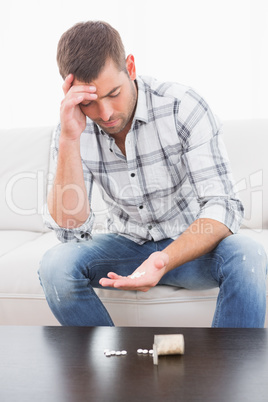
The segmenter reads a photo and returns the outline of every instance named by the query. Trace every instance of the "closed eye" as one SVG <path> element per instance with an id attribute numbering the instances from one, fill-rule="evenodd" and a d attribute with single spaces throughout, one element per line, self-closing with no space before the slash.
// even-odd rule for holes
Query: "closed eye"
<path id="1" fill-rule="evenodd" d="M 111 98 L 115 98 L 120 95 L 121 91 L 120 92 L 120 87 L 116 87 L 118 88 L 113 89 L 110 93 L 106 95 L 99 99 L 101 99 L 107 97 Z M 91 101 L 86 104 L 80 103 L 80 106 L 85 107 L 86 107 L 90 106 L 93 101 Z M 116 93 L 115 93 L 118 89 L 119 91 Z"/>
<path id="2" fill-rule="evenodd" d="M 118 96 L 119 96 L 120 92 L 120 90 L 117 94 L 113 95 L 109 95 L 110 98 L 114 98 Z"/>
<path id="3" fill-rule="evenodd" d="M 80 103 L 80 106 L 85 107 L 91 106 L 89 105 L 93 102 L 90 102 L 86 104 Z"/>

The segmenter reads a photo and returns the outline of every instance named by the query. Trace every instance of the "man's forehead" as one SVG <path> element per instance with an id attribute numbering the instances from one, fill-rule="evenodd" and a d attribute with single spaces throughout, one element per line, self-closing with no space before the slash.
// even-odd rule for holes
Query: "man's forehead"
<path id="1" fill-rule="evenodd" d="M 107 96 L 123 85 L 123 80 L 121 77 L 116 79 L 111 78 L 109 79 L 104 79 L 98 78 L 88 83 L 81 81 L 75 78 L 73 82 L 73 85 L 82 86 L 91 86 L 96 88 L 96 93 L 97 93 L 99 97 L 103 97 Z"/>
<path id="2" fill-rule="evenodd" d="M 84 85 L 82 86 L 96 86 L 93 84 L 93 80 L 92 82 L 87 82 L 81 81 L 76 78 L 74 78 L 72 85 L 73 85 L 77 86 L 76 85 L 80 86 Z"/>
<path id="3" fill-rule="evenodd" d="M 112 60 L 107 60 L 105 66 L 100 72 L 96 79 L 94 79 L 90 82 L 85 83 L 87 82 L 79 81 L 76 77 L 73 82 L 73 85 L 87 85 L 96 87 L 98 95 L 103 96 L 107 93 L 107 94 L 114 88 L 123 84 L 123 81 L 126 75 L 123 71 L 119 71 L 117 67 Z"/>

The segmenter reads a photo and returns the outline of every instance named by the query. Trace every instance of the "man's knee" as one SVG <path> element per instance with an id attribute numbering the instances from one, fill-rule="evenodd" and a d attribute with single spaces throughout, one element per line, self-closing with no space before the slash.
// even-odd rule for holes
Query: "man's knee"
<path id="1" fill-rule="evenodd" d="M 227 260 L 229 256 L 235 262 L 236 267 L 241 265 L 250 269 L 253 273 L 258 271 L 262 275 L 267 276 L 267 256 L 266 252 L 264 248 L 260 243 L 245 235 L 236 234 L 230 236 L 226 238 L 222 241 L 222 247 Z"/>
<path id="2" fill-rule="evenodd" d="M 77 267 L 80 257 L 80 252 L 79 243 L 62 243 L 48 250 L 44 255 L 40 263 L 38 274 L 42 282 L 46 281 L 47 282 L 60 281 L 62 280 L 70 275 L 72 276 L 74 271 Z"/>

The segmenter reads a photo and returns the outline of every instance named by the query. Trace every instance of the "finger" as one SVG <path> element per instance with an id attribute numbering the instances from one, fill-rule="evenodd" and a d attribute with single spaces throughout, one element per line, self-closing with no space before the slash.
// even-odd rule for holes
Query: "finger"
<path id="1" fill-rule="evenodd" d="M 143 283 L 137 278 L 133 279 L 130 277 L 120 277 L 116 279 L 114 279 L 114 287 L 119 288 L 119 287 L 122 288 L 123 287 L 127 289 L 137 289 L 141 287 L 144 287 L 144 283 Z"/>
<path id="2" fill-rule="evenodd" d="M 162 258 L 157 258 L 159 259 L 156 259 L 154 263 L 155 267 L 155 268 L 159 269 L 163 268 L 166 264 L 164 262 Z"/>
<path id="3" fill-rule="evenodd" d="M 117 287 L 117 283 L 119 287 L 121 285 L 124 286 L 128 286 L 128 279 L 129 278 L 123 277 L 114 273 L 110 273 L 106 276 L 109 276 L 109 278 L 101 278 L 99 281 L 100 285 L 105 287 L 109 286 L 110 287 Z M 131 285 L 131 281 L 129 284 L 130 285 Z M 133 285 L 133 282 L 132 283 Z"/>
<path id="4" fill-rule="evenodd" d="M 104 287 L 114 287 L 115 281 L 116 280 L 112 280 L 107 278 L 102 278 L 99 280 L 99 284 Z"/>
<path id="5" fill-rule="evenodd" d="M 130 281 L 126 278 L 122 277 L 121 278 L 114 280 L 106 278 L 101 278 L 99 282 L 101 286 L 106 287 L 111 287 L 122 290 L 132 290 L 146 292 L 150 289 L 150 286 L 140 285 L 135 281 L 131 280 Z"/>
<path id="6" fill-rule="evenodd" d="M 74 85 L 68 90 L 73 93 L 90 93 L 96 95 L 96 87 L 92 85 Z"/>
<path id="7" fill-rule="evenodd" d="M 108 278 L 101 278 L 99 282 L 102 286 L 114 286 L 114 284 L 116 281 L 117 280 L 123 278 L 123 277 L 113 272 L 110 272 L 107 274 Z"/>
<path id="8" fill-rule="evenodd" d="M 161 252 L 161 255 L 157 256 L 157 257 L 154 262 L 154 264 L 157 269 L 161 269 L 166 266 L 169 262 L 169 258 L 168 254 L 164 253 L 165 252 Z"/>
<path id="9" fill-rule="evenodd" d="M 61 113 L 64 112 L 64 113 L 67 112 L 67 113 L 73 109 L 78 105 L 84 100 L 84 97 L 81 95 L 76 95 L 78 96 L 73 96 L 68 98 L 64 98 L 62 101 L 61 106 Z"/>
<path id="10" fill-rule="evenodd" d="M 64 107 L 65 105 L 68 107 L 73 107 L 79 104 L 81 104 L 81 106 L 86 106 L 96 99 L 97 99 L 97 95 L 94 93 L 89 92 L 73 91 L 70 90 L 62 101 L 61 105 Z"/>
<path id="11" fill-rule="evenodd" d="M 65 79 L 62 87 L 63 89 L 64 95 L 66 95 L 71 87 L 72 85 L 73 79 L 74 81 L 74 76 L 73 74 L 69 74 Z"/>
<path id="12" fill-rule="evenodd" d="M 83 105 L 82 102 L 83 102 L 86 104 L 90 103 L 91 101 L 96 99 L 97 95 L 89 93 L 73 93 L 69 95 L 68 95 L 62 100 L 61 105 L 61 109 L 64 110 L 68 111 L 69 110 L 80 104 Z"/>
<path id="13" fill-rule="evenodd" d="M 130 280 L 130 282 L 128 282 L 125 280 L 118 280 L 114 282 L 113 287 L 117 289 L 130 291 L 129 290 L 141 291 L 145 292 L 149 290 L 151 288 L 148 286 L 142 285 L 138 283 L 133 283 L 137 281 Z"/>
<path id="14" fill-rule="evenodd" d="M 122 276 L 117 274 L 113 272 L 110 272 L 106 275 L 111 279 L 115 279 L 122 278 Z"/>

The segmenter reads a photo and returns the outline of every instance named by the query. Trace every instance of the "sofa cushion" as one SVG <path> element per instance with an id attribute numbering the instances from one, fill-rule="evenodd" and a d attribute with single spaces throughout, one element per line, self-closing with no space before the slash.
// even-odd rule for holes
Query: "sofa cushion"
<path id="1" fill-rule="evenodd" d="M 223 138 L 227 148 L 236 185 L 237 190 L 240 198 L 243 203 L 245 210 L 245 215 L 242 227 L 252 229 L 268 229 L 268 193 L 267 160 L 268 138 L 268 120 L 264 119 L 254 120 L 255 119 L 248 120 L 226 121 L 223 126 Z"/>
<path id="2" fill-rule="evenodd" d="M 21 231 L 11 231 L 1 230 L 0 233 L 0 257 L 2 257 L 7 254 L 29 242 L 34 240 L 40 236 L 41 236 L 41 233 L 37 232 Z"/>
<path id="3" fill-rule="evenodd" d="M 1 145 L 0 152 L 0 158 L 1 162 L 0 169 L 0 207 L 1 213 L 0 230 L 15 230 L 46 231 L 42 218 L 42 208 L 46 198 L 46 188 L 48 176 L 49 159 L 51 136 L 54 129 L 50 128 L 24 128 L 0 130 Z"/>
<path id="4" fill-rule="evenodd" d="M 32 237 L 9 252 L 8 252 L 0 258 L 0 276 L 2 279 L 0 282 L 0 298 L 4 296 L 4 295 L 9 297 L 12 295 L 16 297 L 22 297 L 27 294 L 27 298 L 38 295 L 44 297 L 43 290 L 39 282 L 38 273 L 39 263 L 44 253 L 50 248 L 59 243 L 53 232 L 39 234 L 35 233 L 34 232 Z"/>

